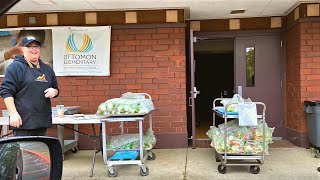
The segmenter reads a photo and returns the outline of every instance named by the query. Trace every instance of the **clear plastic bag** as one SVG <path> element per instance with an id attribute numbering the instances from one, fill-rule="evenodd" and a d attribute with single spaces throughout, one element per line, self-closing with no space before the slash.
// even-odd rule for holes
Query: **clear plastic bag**
<path id="1" fill-rule="evenodd" d="M 263 135 L 262 137 L 263 129 L 263 125 L 262 121 L 258 122 L 258 127 L 243 126 L 239 126 L 237 120 L 233 120 L 226 123 L 227 135 L 227 143 L 226 141 L 227 149 L 227 153 L 231 153 L 254 154 L 261 154 L 263 149 Z M 224 153 L 224 143 L 225 139 L 224 132 L 224 124 L 220 124 L 218 128 L 216 127 L 211 127 L 206 133 L 212 141 L 211 146 L 215 148 L 220 153 Z M 265 123 L 266 127 L 265 142 L 265 153 L 268 154 L 268 144 L 272 143 L 272 135 L 275 128 L 271 128 Z"/>
<path id="2" fill-rule="evenodd" d="M 100 104 L 98 108 L 97 113 L 99 115 L 122 114 L 146 114 L 155 109 L 153 103 L 150 99 L 145 99 L 140 96 L 131 95 L 127 94 L 127 95 L 120 98 L 116 98 L 110 99 L 105 102 Z"/>
<path id="3" fill-rule="evenodd" d="M 239 122 L 239 126 L 257 126 L 257 113 L 256 104 L 254 103 L 247 102 L 243 102 L 238 104 L 238 110 Z"/>
<path id="4" fill-rule="evenodd" d="M 224 98 L 221 102 L 222 105 L 223 103 L 224 107 L 227 107 L 227 112 L 238 112 L 238 105 L 236 104 L 231 104 L 232 103 L 237 103 L 244 102 L 244 99 L 238 94 L 234 94 L 233 98 Z M 231 105 L 229 105 L 230 103 Z"/>
<path id="5" fill-rule="evenodd" d="M 139 134 L 125 134 L 121 135 L 109 136 L 108 140 L 107 141 L 107 148 L 110 150 L 124 150 L 135 149 L 139 149 L 140 144 L 139 143 Z M 150 129 L 149 128 L 147 132 L 143 137 L 143 148 L 146 149 L 152 149 L 156 142 L 157 141 L 153 131 Z"/>

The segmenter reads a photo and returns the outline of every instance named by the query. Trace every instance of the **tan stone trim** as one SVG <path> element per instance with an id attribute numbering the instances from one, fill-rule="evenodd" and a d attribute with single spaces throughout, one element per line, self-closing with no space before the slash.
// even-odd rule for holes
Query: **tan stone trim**
<path id="1" fill-rule="evenodd" d="M 319 16 L 319 10 L 320 12 L 319 4 L 308 4 L 307 7 L 307 16 Z"/>
<path id="2" fill-rule="evenodd" d="M 46 26 L 69 26 L 77 25 L 75 26 L 88 25 L 110 25 L 133 24 L 145 24 L 164 23 L 162 24 L 171 23 L 185 23 L 184 9 L 164 9 L 160 10 L 148 10 L 126 11 L 84 11 L 68 12 L 70 11 L 62 12 L 34 13 L 13 14 L 0 17 L 0 28 L 13 27 L 20 27 L 37 26 L 41 27 Z M 36 24 L 29 24 L 29 17 L 33 17 L 33 15 L 36 19 Z"/>
<path id="3" fill-rule="evenodd" d="M 281 17 L 272 17 L 271 20 L 271 28 L 281 28 L 282 26 L 282 21 Z"/>
<path id="4" fill-rule="evenodd" d="M 85 13 L 85 18 L 86 24 L 97 24 L 97 13 L 95 12 L 91 12 L 89 13 Z"/>
<path id="5" fill-rule="evenodd" d="M 239 30 L 240 28 L 240 20 L 238 19 L 229 19 L 229 29 L 232 30 Z"/>
<path id="6" fill-rule="evenodd" d="M 47 25 L 50 25 L 48 26 L 53 25 L 58 25 L 58 15 L 56 14 L 46 14 L 46 19 Z"/>
<path id="7" fill-rule="evenodd" d="M 137 23 L 137 13 L 135 12 L 125 12 L 125 17 L 126 21 L 124 22 L 129 23 Z"/>
<path id="8" fill-rule="evenodd" d="M 166 13 L 166 22 L 178 22 L 178 11 L 176 10 L 167 10 Z"/>
<path id="9" fill-rule="evenodd" d="M 191 21 L 190 24 L 190 29 L 192 29 L 194 31 L 200 31 L 201 30 L 201 26 L 200 21 Z"/>
<path id="10" fill-rule="evenodd" d="M 18 26 L 18 15 L 7 15 L 7 26 L 10 27 L 14 27 Z"/>
<path id="11" fill-rule="evenodd" d="M 294 20 L 295 22 L 298 18 L 299 20 L 299 15 L 300 11 L 298 10 L 300 10 L 298 6 L 294 11 Z"/>

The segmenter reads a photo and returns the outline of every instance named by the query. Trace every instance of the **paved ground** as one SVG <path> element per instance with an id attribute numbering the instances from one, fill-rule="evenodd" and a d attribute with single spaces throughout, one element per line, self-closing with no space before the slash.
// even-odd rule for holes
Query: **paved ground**
<path id="1" fill-rule="evenodd" d="M 109 178 L 100 153 L 99 154 L 96 161 L 94 174 L 93 178 L 89 178 L 92 154 L 92 151 L 80 151 L 74 154 L 68 152 L 65 156 L 63 175 L 63 180 L 88 179 L 93 180 L 114 179 L 133 180 L 137 179 L 150 180 L 166 179 L 175 180 L 188 180 L 231 179 L 244 180 L 253 179 L 270 179 L 274 180 L 278 179 L 311 180 L 320 180 L 320 172 L 317 171 L 317 167 L 320 166 L 320 159 L 314 158 L 311 154 L 308 149 L 301 148 L 294 146 L 282 146 L 280 147 L 273 147 L 269 149 L 270 156 L 266 156 L 265 164 L 261 165 L 261 170 L 259 174 L 251 174 L 248 167 L 228 167 L 226 174 L 220 174 L 217 169 L 219 163 L 215 161 L 213 151 L 211 148 L 183 149 L 154 149 L 153 151 L 156 155 L 156 160 L 152 161 L 148 161 L 146 163 L 150 170 L 149 175 L 144 177 L 140 176 L 139 171 L 139 167 L 136 165 L 128 165 L 118 166 L 114 167 L 118 170 L 118 176 L 115 178 Z"/>

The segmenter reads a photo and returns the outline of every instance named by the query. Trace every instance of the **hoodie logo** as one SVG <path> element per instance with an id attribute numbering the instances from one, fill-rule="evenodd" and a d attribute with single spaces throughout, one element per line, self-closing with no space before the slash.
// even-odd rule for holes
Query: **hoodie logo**
<path id="1" fill-rule="evenodd" d="M 38 76 L 36 80 L 36 81 L 40 81 L 47 82 L 45 75 L 44 73 L 42 76 Z"/>

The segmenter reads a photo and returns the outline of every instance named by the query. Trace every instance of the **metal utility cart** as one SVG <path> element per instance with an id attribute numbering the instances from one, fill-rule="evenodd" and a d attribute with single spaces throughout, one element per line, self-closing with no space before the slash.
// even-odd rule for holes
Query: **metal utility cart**
<path id="1" fill-rule="evenodd" d="M 140 168 L 140 176 L 147 176 L 149 173 L 149 168 L 145 164 L 145 160 L 154 160 L 156 157 L 154 153 L 149 149 L 143 149 L 143 121 L 149 116 L 149 127 L 152 131 L 152 111 L 147 114 L 127 115 L 121 114 L 123 115 L 111 115 L 101 120 L 102 124 L 102 134 L 103 156 L 104 162 L 108 170 L 108 177 L 116 177 L 118 173 L 114 168 L 115 165 L 138 165 Z M 120 128 L 121 126 L 121 134 L 124 134 L 124 130 L 123 125 L 124 122 L 138 122 L 139 130 L 139 149 L 121 150 L 114 151 L 114 154 L 118 153 L 131 151 L 132 152 L 137 152 L 140 158 L 136 159 L 128 159 L 112 160 L 112 157 L 108 159 L 108 153 L 107 144 L 107 136 L 106 131 L 107 127 L 107 123 L 111 123 L 114 122 L 121 122 Z M 139 94 L 147 97 L 151 100 L 151 95 L 144 93 L 133 93 L 135 94 Z"/>
<path id="2" fill-rule="evenodd" d="M 74 132 L 74 139 L 70 140 L 64 140 L 64 126 L 61 126 L 57 125 L 57 130 L 58 138 L 62 146 L 63 153 L 64 153 L 70 150 L 74 153 L 78 152 L 78 139 L 79 141 L 78 134 L 78 124 L 74 124 L 73 126 Z M 71 115 L 76 114 L 80 112 L 80 106 L 66 106 L 65 109 L 64 115 Z M 53 118 L 56 118 L 57 114 L 57 110 L 56 107 L 52 107 L 52 114 Z M 63 124 L 62 122 L 61 124 Z"/>
<path id="3" fill-rule="evenodd" d="M 260 102 L 250 102 L 263 107 L 262 114 L 257 113 L 257 118 L 262 120 L 263 125 L 262 127 L 263 131 L 262 138 L 262 143 L 263 149 L 261 154 L 246 154 L 242 153 L 238 154 L 230 153 L 227 152 L 227 120 L 230 119 L 237 119 L 239 114 L 235 113 L 228 113 L 227 110 L 228 107 L 233 104 L 238 104 L 236 103 L 231 103 L 224 107 L 218 106 L 216 106 L 217 103 L 223 100 L 223 98 L 218 98 L 213 101 L 213 126 L 215 126 L 215 114 L 216 114 L 220 117 L 224 118 L 224 153 L 218 152 L 216 148 L 215 147 L 213 148 L 215 152 L 216 159 L 217 161 L 221 161 L 221 163 L 218 167 L 218 171 L 222 174 L 225 174 L 227 170 L 227 166 L 250 166 L 250 172 L 253 174 L 258 174 L 260 171 L 260 165 L 264 164 L 265 154 L 266 143 L 265 138 L 265 116 L 266 106 L 264 103 Z"/>

